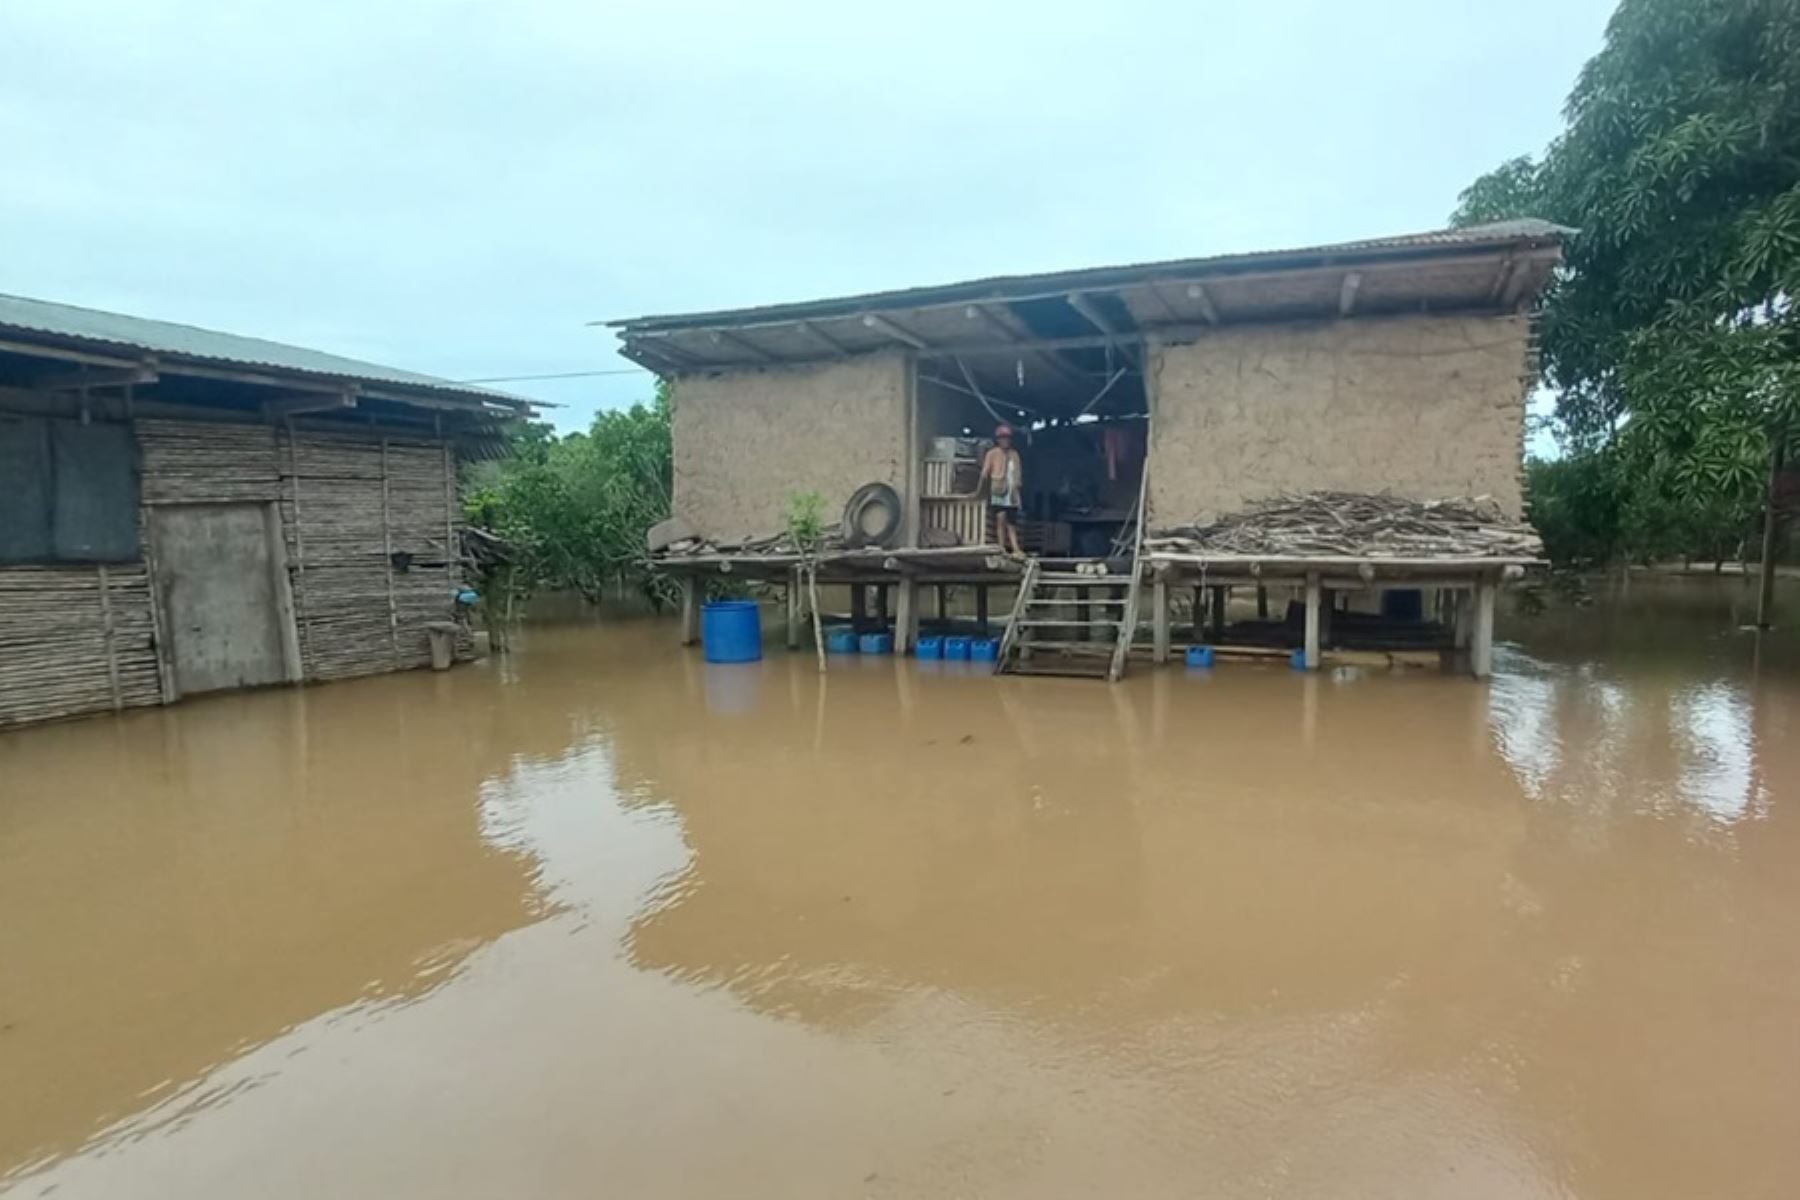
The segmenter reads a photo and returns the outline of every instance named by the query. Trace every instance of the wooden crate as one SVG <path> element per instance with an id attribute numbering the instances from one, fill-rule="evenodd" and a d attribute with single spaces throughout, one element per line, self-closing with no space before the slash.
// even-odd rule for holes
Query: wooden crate
<path id="1" fill-rule="evenodd" d="M 957 537 L 957 545 L 972 546 L 991 544 L 992 540 L 989 536 L 989 504 L 985 498 L 926 498 L 921 500 L 921 523 L 923 528 L 945 530 Z"/>

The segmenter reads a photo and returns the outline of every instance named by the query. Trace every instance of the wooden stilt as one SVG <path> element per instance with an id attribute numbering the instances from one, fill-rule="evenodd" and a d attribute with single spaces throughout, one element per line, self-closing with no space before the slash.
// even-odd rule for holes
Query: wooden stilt
<path id="1" fill-rule="evenodd" d="M 1205 641 L 1205 636 L 1203 623 L 1204 605 L 1204 589 L 1202 585 L 1196 583 L 1193 589 L 1192 622 L 1193 638 L 1196 642 Z"/>
<path id="2" fill-rule="evenodd" d="M 1266 621 L 1269 617 L 1269 600 L 1267 586 L 1259 584 L 1255 589 L 1257 617 L 1259 621 Z"/>
<path id="3" fill-rule="evenodd" d="M 1154 660 L 1158 665 L 1167 663 L 1170 653 L 1169 600 L 1169 589 L 1166 580 L 1157 577 L 1153 585 L 1152 605 Z"/>
<path id="4" fill-rule="evenodd" d="M 876 602 L 875 624 L 878 631 L 885 631 L 889 623 L 890 616 L 889 595 L 889 585 L 883 584 L 878 584 L 874 587 Z"/>
<path id="5" fill-rule="evenodd" d="M 1307 670 L 1317 669 L 1320 661 L 1320 629 L 1323 600 L 1320 577 L 1316 572 L 1306 575 L 1305 600 L 1304 663 Z"/>
<path id="6" fill-rule="evenodd" d="M 990 637 L 989 610 L 989 585 L 980 584 L 976 586 L 976 602 L 978 626 L 981 637 L 986 638 Z"/>
<path id="7" fill-rule="evenodd" d="M 682 577 L 681 584 L 682 645 L 690 646 L 700 642 L 701 597 L 702 593 L 700 579 L 690 572 Z"/>
<path id="8" fill-rule="evenodd" d="M 867 603 L 868 587 L 860 582 L 850 586 L 852 628 L 860 634 L 865 631 L 868 622 Z"/>
<path id="9" fill-rule="evenodd" d="M 1211 638 L 1215 643 L 1222 641 L 1227 622 L 1227 613 L 1230 589 L 1224 586 L 1214 585 L 1211 589 L 1211 611 L 1210 616 Z"/>
<path id="10" fill-rule="evenodd" d="M 1473 595 L 1468 591 L 1456 591 L 1450 593 L 1447 598 L 1449 603 L 1453 625 L 1453 646 L 1460 651 L 1466 651 L 1470 647 L 1473 633 L 1474 611 Z"/>
<path id="11" fill-rule="evenodd" d="M 948 616 L 949 606 L 948 594 L 949 590 L 948 585 L 938 584 L 935 589 L 936 593 L 936 619 L 942 623 Z"/>
<path id="12" fill-rule="evenodd" d="M 1471 647 L 1471 672 L 1478 679 L 1488 678 L 1492 671 L 1492 655 L 1497 586 L 1493 578 L 1484 578 L 1478 582 L 1475 594 L 1473 639 Z"/>
<path id="13" fill-rule="evenodd" d="M 904 655 L 910 652 L 916 640 L 916 625 L 919 614 L 919 597 L 917 581 L 909 577 L 900 580 L 896 585 L 896 606 L 894 640 L 894 650 L 896 654 Z"/>
<path id="14" fill-rule="evenodd" d="M 801 599 L 803 584 L 801 573 L 797 568 L 789 572 L 786 587 L 786 616 L 785 623 L 786 645 L 789 650 L 797 650 L 801 643 L 802 606 Z"/>

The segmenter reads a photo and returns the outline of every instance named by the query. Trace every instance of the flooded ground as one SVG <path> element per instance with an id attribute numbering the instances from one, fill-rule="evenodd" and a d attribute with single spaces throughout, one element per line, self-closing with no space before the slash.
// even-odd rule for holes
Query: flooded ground
<path id="1" fill-rule="evenodd" d="M 243 696 L 0 736 L 0 1189 L 23 1197 L 630 1196 L 1778 1197 L 1800 1187 L 1800 641 L 1730 632 L 1742 585 L 1638 585 L 1626 600 L 1513 622 L 1491 687 L 1431 673 L 1301 676 L 1276 667 L 1138 673 L 1119 687 L 846 660 L 823 682 L 806 656 L 709 671 L 656 623 L 532 631 L 521 654 L 462 670 Z"/>

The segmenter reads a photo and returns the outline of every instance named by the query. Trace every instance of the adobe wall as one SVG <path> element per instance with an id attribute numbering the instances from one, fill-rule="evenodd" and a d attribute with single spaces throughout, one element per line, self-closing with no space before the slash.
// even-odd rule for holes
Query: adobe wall
<path id="1" fill-rule="evenodd" d="M 886 481 L 904 495 L 906 482 L 908 361 L 903 353 L 861 356 L 841 361 L 677 377 L 671 390 L 674 451 L 674 510 L 710 540 L 732 540 L 776 534 L 785 527 L 788 496 L 793 492 L 817 491 L 825 497 L 827 523 L 837 520 L 851 492 L 866 482 Z"/>
<path id="2" fill-rule="evenodd" d="M 1490 495 L 1512 516 L 1520 514 L 1529 332 L 1527 317 L 1420 316 L 1221 328 L 1191 342 L 1152 351 L 1156 403 L 1150 493 L 1153 529 L 1213 518 L 1284 491 L 1331 489 L 1380 492 L 1422 499 Z"/>

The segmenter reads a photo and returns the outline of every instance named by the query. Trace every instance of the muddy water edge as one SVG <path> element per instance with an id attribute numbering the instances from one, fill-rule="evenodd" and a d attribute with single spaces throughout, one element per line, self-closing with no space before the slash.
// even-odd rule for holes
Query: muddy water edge
<path id="1" fill-rule="evenodd" d="M 1742 584 L 1667 580 L 1507 624 L 1495 680 L 1242 666 L 1137 673 L 1120 685 L 986 677 L 947 665 L 843 660 L 822 680 L 805 654 L 710 670 L 655 621 L 532 628 L 514 656 L 455 671 L 202 700 L 172 709 L 0 734 L 0 1191 L 23 1196 L 1206 1196 L 1778 1197 L 1800 1189 L 1800 639 L 1737 633 Z"/>

